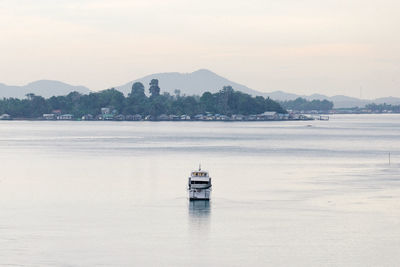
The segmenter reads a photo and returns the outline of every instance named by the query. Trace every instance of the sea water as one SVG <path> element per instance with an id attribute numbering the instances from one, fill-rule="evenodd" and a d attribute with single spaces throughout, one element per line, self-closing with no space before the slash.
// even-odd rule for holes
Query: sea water
<path id="1" fill-rule="evenodd" d="M 124 122 L 68 121 L 0 121 L 0 266 L 400 266 L 400 115 L 334 115 L 327 121 L 234 122 Z M 209 172 L 213 182 L 213 194 L 210 202 L 198 201 L 189 203 L 186 190 L 188 175 L 200 165 Z"/>

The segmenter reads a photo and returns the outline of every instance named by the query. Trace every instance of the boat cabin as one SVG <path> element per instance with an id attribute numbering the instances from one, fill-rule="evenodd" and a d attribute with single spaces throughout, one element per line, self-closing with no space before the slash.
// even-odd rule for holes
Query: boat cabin
<path id="1" fill-rule="evenodd" d="M 210 187 L 211 185 L 211 179 L 207 171 L 203 171 L 199 170 L 200 171 L 195 171 L 191 172 L 191 176 L 189 178 L 189 188 L 203 188 Z"/>
<path id="2" fill-rule="evenodd" d="M 189 196 L 190 200 L 209 200 L 210 198 L 212 184 L 211 181 L 211 177 L 209 177 L 209 175 L 208 171 L 203 171 L 199 165 L 199 169 L 191 172 L 189 177 L 188 180 L 188 188 Z"/>
<path id="3" fill-rule="evenodd" d="M 194 171 L 191 173 L 191 177 L 208 177 L 208 172 L 202 171 Z"/>

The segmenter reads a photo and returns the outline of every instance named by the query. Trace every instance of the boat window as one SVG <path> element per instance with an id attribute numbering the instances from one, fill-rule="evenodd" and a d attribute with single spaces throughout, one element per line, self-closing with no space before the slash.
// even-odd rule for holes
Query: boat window
<path id="1" fill-rule="evenodd" d="M 192 172 L 192 176 L 199 177 L 207 177 L 208 175 L 208 173 L 202 172 Z"/>
<path id="2" fill-rule="evenodd" d="M 191 181 L 191 184 L 207 184 L 210 182 L 206 181 Z"/>

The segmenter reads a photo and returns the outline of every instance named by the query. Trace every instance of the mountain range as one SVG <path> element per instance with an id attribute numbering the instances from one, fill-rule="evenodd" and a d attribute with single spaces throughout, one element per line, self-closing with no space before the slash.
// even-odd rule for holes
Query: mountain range
<path id="1" fill-rule="evenodd" d="M 11 97 L 18 98 L 24 98 L 27 94 L 32 93 L 42 96 L 46 98 L 53 96 L 66 95 L 73 91 L 76 91 L 85 94 L 91 92 L 90 89 L 84 86 L 75 86 L 65 83 L 59 81 L 49 80 L 37 80 L 39 81 L 32 82 L 26 85 L 20 86 L 7 85 L 0 83 L 0 98 L 7 98 Z"/>
<path id="2" fill-rule="evenodd" d="M 208 70 L 204 69 L 200 69 L 191 73 L 183 73 L 173 72 L 152 74 L 129 82 L 123 85 L 114 87 L 126 95 L 131 91 L 132 84 L 135 82 L 142 82 L 147 89 L 151 79 L 158 79 L 161 90 L 173 94 L 175 90 L 180 90 L 181 94 L 190 95 L 201 95 L 203 92 L 208 91 L 213 93 L 217 92 L 225 86 L 230 85 L 236 90 L 255 96 L 264 96 L 278 101 L 293 100 L 300 97 L 310 100 L 318 99 L 321 100 L 326 99 L 333 102 L 335 108 L 362 107 L 369 103 L 375 103 L 400 104 L 400 98 L 392 97 L 377 98 L 372 100 L 355 98 L 342 95 L 338 95 L 330 97 L 325 95 L 318 94 L 308 95 L 301 95 L 279 91 L 275 91 L 268 93 L 258 91 L 241 84 L 231 81 Z M 41 80 L 22 86 L 10 86 L 0 83 L 0 97 L 10 97 L 23 98 L 26 94 L 31 93 L 45 97 L 50 97 L 54 95 L 65 95 L 73 91 L 77 91 L 83 94 L 91 92 L 89 88 L 82 86 L 74 86 L 59 81 Z"/>
<path id="3" fill-rule="evenodd" d="M 203 92 L 208 91 L 214 93 L 220 90 L 223 86 L 230 85 L 236 90 L 255 96 L 260 96 L 269 97 L 272 99 L 280 101 L 291 100 L 301 97 L 310 100 L 321 100 L 326 99 L 333 102 L 335 108 L 362 107 L 369 103 L 375 103 L 379 104 L 383 103 L 392 104 L 400 104 L 400 98 L 392 97 L 379 98 L 371 100 L 355 98 L 342 95 L 338 95 L 330 97 L 325 95 L 318 94 L 308 95 L 301 95 L 279 91 L 275 91 L 268 93 L 258 91 L 241 84 L 236 83 L 205 69 L 201 69 L 190 73 L 180 73 L 176 72 L 152 74 L 117 87 L 115 88 L 126 94 L 130 93 L 133 82 L 142 82 L 146 87 L 150 83 L 151 79 L 158 79 L 162 90 L 173 94 L 175 89 L 179 89 L 182 94 L 191 95 L 201 95 Z"/>

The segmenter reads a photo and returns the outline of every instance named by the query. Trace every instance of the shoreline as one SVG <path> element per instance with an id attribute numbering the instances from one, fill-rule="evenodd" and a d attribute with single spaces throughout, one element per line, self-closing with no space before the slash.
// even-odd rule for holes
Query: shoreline
<path id="1" fill-rule="evenodd" d="M 139 120 L 135 121 L 123 120 L 48 120 L 28 119 L 14 119 L 10 120 L 0 120 L 0 122 L 4 121 L 8 121 L 8 122 L 12 121 L 21 122 L 25 121 L 28 122 L 131 122 L 133 123 L 138 122 L 136 123 L 143 122 L 152 122 L 156 123 L 163 122 L 205 122 L 221 122 L 230 123 L 243 122 L 247 122 L 251 123 L 252 122 L 256 123 L 261 122 L 281 122 L 304 121 L 329 121 L 329 119 L 324 120 L 316 119 L 312 119 L 280 120 L 252 120 L 254 121 L 246 120 L 175 120 L 177 121 L 169 120 Z"/>
<path id="2" fill-rule="evenodd" d="M 3 121 L 27 121 L 48 122 L 67 122 L 65 121 L 74 122 L 270 122 L 277 121 L 275 122 L 282 121 L 309 121 L 320 120 L 318 119 L 299 119 L 277 120 L 53 120 L 33 119 L 29 119 L 15 118 L 17 119 L 4 120 L 0 120 L 0 122 Z M 327 121 L 329 120 L 324 120 Z"/>

